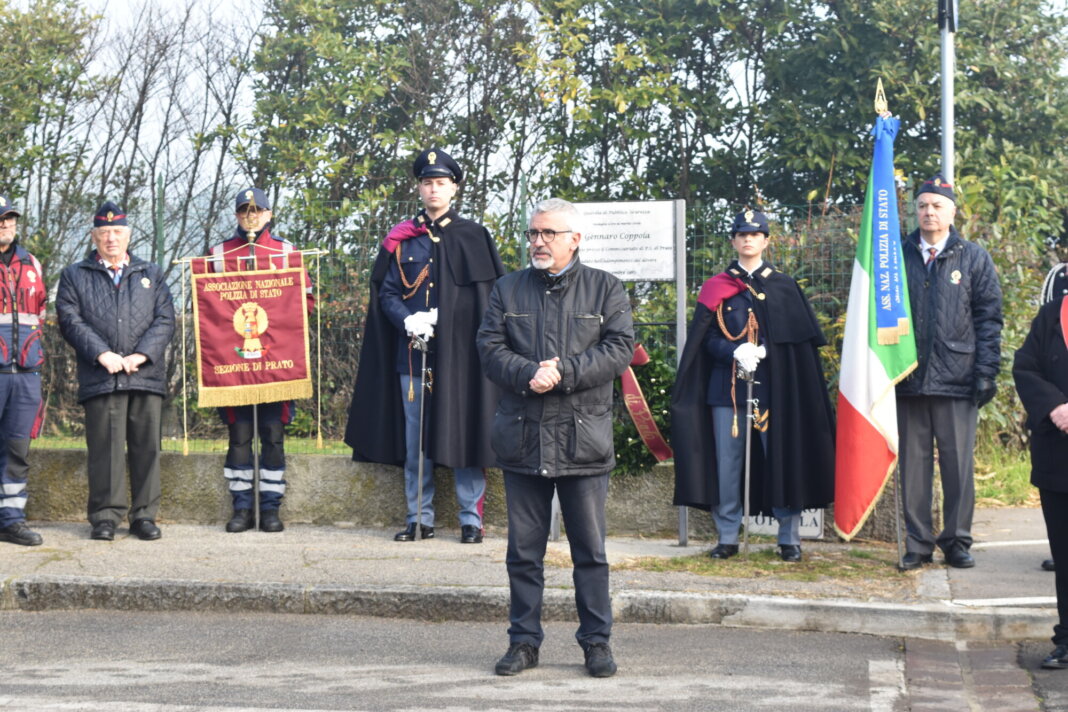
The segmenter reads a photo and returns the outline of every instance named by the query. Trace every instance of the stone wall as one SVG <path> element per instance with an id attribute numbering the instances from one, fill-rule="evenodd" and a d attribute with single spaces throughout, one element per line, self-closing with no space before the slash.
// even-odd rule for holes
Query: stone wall
<path id="1" fill-rule="evenodd" d="M 396 467 L 355 462 L 341 455 L 288 455 L 287 460 L 287 492 L 282 511 L 285 522 L 366 527 L 402 527 L 405 516 L 402 469 Z M 161 521 L 220 524 L 230 517 L 230 501 L 222 474 L 222 455 L 164 453 L 162 460 L 162 486 Z M 608 530 L 612 535 L 676 537 L 678 530 L 678 509 L 671 505 L 674 487 L 674 469 L 669 465 L 659 465 L 643 476 L 612 476 L 607 509 Z M 31 520 L 84 521 L 87 492 L 85 451 L 32 449 L 27 516 Z M 458 526 L 451 470 L 439 469 L 435 473 L 437 525 L 450 528 Z M 484 520 L 487 526 L 503 530 L 507 524 L 503 484 L 499 470 L 489 470 Z M 860 535 L 868 539 L 894 540 L 891 490 Z M 697 541 L 714 540 L 714 528 L 709 513 L 691 509 L 689 513 L 689 535 Z M 825 516 L 825 536 L 834 538 L 830 509 Z"/>

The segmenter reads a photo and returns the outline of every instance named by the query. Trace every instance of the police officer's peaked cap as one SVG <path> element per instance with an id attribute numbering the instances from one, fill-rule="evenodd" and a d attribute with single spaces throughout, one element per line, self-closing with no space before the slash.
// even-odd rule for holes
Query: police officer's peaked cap
<path id="1" fill-rule="evenodd" d="M 420 153 L 413 163 L 413 173 L 416 179 L 435 177 L 447 177 L 458 183 L 462 181 L 463 171 L 459 165 L 450 155 L 438 148 L 431 148 Z"/>
<path id="2" fill-rule="evenodd" d="M 760 232 L 767 236 L 770 236 L 767 218 L 763 213 L 747 208 L 736 215 L 733 222 L 730 234 L 731 238 L 737 233 L 749 233 Z"/>
<path id="3" fill-rule="evenodd" d="M 943 176 L 939 173 L 923 183 L 920 188 L 917 194 L 917 198 L 924 193 L 934 193 L 940 195 L 949 199 L 955 203 L 956 199 L 953 184 L 945 180 Z"/>
<path id="4" fill-rule="evenodd" d="M 255 187 L 251 187 L 238 191 L 235 198 L 235 212 L 240 210 L 245 206 L 254 203 L 256 207 L 262 210 L 271 210 L 271 205 L 266 193 L 262 189 Z"/>
<path id="5" fill-rule="evenodd" d="M 94 227 L 117 226 L 128 226 L 127 218 L 124 210 L 118 205 L 111 201 L 105 201 L 97 210 L 93 220 Z"/>
<path id="6" fill-rule="evenodd" d="M 0 217 L 11 215 L 18 217 L 21 216 L 21 212 L 17 209 L 15 205 L 4 196 L 0 196 Z"/>

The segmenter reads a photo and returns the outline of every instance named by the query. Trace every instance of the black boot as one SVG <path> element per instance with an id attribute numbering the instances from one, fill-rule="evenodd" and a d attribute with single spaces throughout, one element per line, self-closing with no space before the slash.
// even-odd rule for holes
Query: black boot
<path id="1" fill-rule="evenodd" d="M 232 517 L 227 523 L 225 528 L 228 533 L 237 533 L 246 531 L 252 528 L 253 524 L 253 514 L 251 509 L 235 509 Z"/>

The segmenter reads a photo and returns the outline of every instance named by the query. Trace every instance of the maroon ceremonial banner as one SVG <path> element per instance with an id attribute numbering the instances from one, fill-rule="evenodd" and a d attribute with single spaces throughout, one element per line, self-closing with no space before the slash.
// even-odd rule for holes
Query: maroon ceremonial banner
<path id="1" fill-rule="evenodd" d="M 660 462 L 673 457 L 673 452 L 663 437 L 650 411 L 646 400 L 636 377 L 633 372 L 633 366 L 641 366 L 647 364 L 651 358 L 640 344 L 636 346 L 631 364 L 621 377 L 625 405 L 642 440 L 649 452 Z"/>
<path id="2" fill-rule="evenodd" d="M 279 269 L 236 271 L 209 273 L 207 269 L 212 257 L 194 258 L 192 263 L 193 303 L 200 407 L 236 406 L 312 397 L 308 319 L 306 305 L 306 274 L 298 252 L 287 259 L 289 266 Z"/>

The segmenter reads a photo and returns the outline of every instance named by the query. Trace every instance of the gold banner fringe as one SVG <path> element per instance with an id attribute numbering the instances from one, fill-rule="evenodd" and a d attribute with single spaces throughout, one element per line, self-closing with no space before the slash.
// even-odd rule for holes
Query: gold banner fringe
<path id="1" fill-rule="evenodd" d="M 250 405 L 254 404 L 311 398 L 313 393 L 311 378 L 278 383 L 245 385 L 222 387 L 201 387 L 198 398 L 198 406 L 203 408 Z"/>

